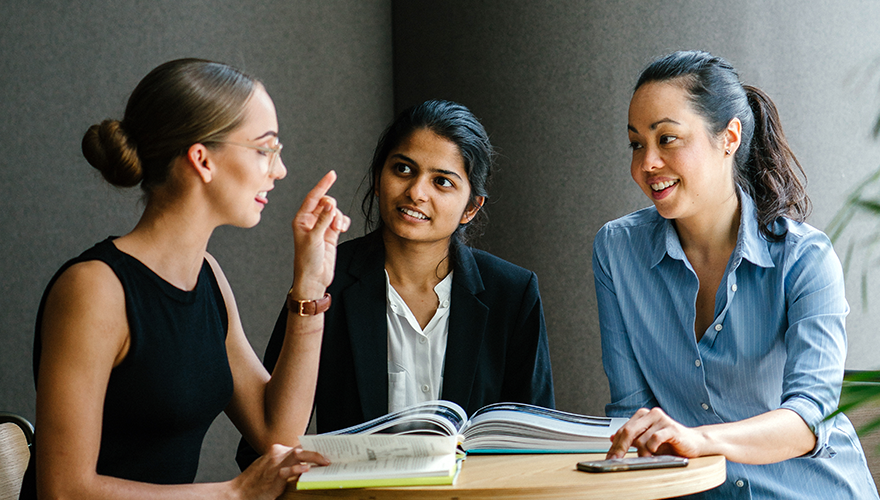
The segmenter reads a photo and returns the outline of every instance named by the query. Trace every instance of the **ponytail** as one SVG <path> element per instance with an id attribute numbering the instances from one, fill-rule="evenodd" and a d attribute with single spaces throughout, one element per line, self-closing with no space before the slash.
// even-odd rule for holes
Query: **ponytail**
<path id="1" fill-rule="evenodd" d="M 678 81 L 687 92 L 694 109 L 707 121 L 709 130 L 717 136 L 723 132 L 734 117 L 742 123 L 741 144 L 735 155 L 734 181 L 755 200 L 759 229 L 763 237 L 769 241 L 781 241 L 786 233 L 774 233 L 775 221 L 782 216 L 802 223 L 810 212 L 810 201 L 804 189 L 806 178 L 804 171 L 789 146 L 783 132 L 776 107 L 765 93 L 755 87 L 742 84 L 734 68 L 722 58 L 700 51 L 679 51 L 657 59 L 643 70 L 636 85 L 636 89 L 649 82 Z M 804 177 L 804 183 L 799 179 L 798 172 Z"/>
<path id="2" fill-rule="evenodd" d="M 811 205 L 798 173 L 806 179 L 804 170 L 791 150 L 783 132 L 777 109 L 770 98 L 761 90 L 753 86 L 743 85 L 754 117 L 754 134 L 748 149 L 748 156 L 743 167 L 737 167 L 737 183 L 751 195 L 755 202 L 760 231 L 767 240 L 780 241 L 785 235 L 772 232 L 773 225 L 777 218 L 786 217 L 802 223 L 810 213 Z"/>

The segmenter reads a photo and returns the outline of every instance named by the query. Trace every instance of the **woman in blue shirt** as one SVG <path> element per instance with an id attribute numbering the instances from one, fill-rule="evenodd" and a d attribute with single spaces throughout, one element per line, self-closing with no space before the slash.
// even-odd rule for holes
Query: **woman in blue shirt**
<path id="1" fill-rule="evenodd" d="M 728 459 L 728 481 L 699 498 L 879 498 L 854 429 L 843 414 L 827 420 L 837 407 L 846 351 L 844 320 L 848 310 L 840 264 L 826 235 L 804 223 L 810 203 L 796 172 L 802 170 L 784 138 L 775 106 L 761 90 L 741 84 L 735 70 L 724 60 L 704 52 L 677 52 L 652 62 L 641 74 L 630 104 L 628 130 L 633 154 L 630 174 L 655 205 L 606 224 L 595 237 L 593 265 L 600 317 L 604 367 L 610 382 L 611 402 L 605 409 L 609 416 L 632 418 L 615 434 L 608 458 L 620 457 L 632 446 L 642 455 L 673 454 L 694 457 L 719 453 Z"/>

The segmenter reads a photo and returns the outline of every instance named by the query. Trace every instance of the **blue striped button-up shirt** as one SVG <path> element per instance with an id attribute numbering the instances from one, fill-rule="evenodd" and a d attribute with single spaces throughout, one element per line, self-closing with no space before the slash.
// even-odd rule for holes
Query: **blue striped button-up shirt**
<path id="1" fill-rule="evenodd" d="M 776 224 L 775 232 L 788 231 L 782 242 L 769 242 L 759 235 L 754 202 L 740 190 L 741 219 L 737 242 L 715 297 L 715 319 L 697 343 L 694 332 L 699 281 L 683 250 L 672 222 L 661 217 L 653 206 L 605 224 L 594 240 L 593 266 L 601 330 L 603 362 L 610 386 L 611 403 L 605 407 L 608 416 L 631 417 L 639 408 L 661 407 L 668 415 L 688 427 L 738 421 L 782 407 L 799 414 L 818 438 L 815 449 L 805 456 L 767 465 L 750 465 L 728 462 L 728 479 L 724 484 L 694 498 L 827 499 L 875 499 L 879 498 L 853 427 L 844 415 L 825 420 L 837 407 L 846 352 L 845 317 L 848 312 L 841 266 L 826 235 L 808 225 L 781 218 Z"/>

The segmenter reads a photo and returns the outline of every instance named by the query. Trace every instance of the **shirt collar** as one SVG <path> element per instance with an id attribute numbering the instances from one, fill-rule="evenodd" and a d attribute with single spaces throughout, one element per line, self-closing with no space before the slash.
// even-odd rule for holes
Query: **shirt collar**
<path id="1" fill-rule="evenodd" d="M 653 237 L 651 267 L 652 269 L 659 264 L 667 254 L 674 259 L 684 261 L 686 260 L 685 255 L 682 248 L 675 228 L 671 220 L 663 218 L 658 213 L 659 221 L 658 230 L 653 232 Z"/>
<path id="2" fill-rule="evenodd" d="M 386 298 L 388 303 L 392 305 L 392 309 L 400 316 L 407 317 L 407 313 L 412 316 L 411 310 L 396 290 L 390 283 L 390 277 L 385 269 L 386 287 Z M 445 278 L 438 283 L 433 289 L 439 300 L 438 311 L 449 308 L 450 304 L 453 276 L 453 271 L 450 271 Z M 415 318 L 413 314 L 413 322 Z"/>
<path id="3" fill-rule="evenodd" d="M 737 187 L 740 203 L 740 210 L 741 214 L 736 246 L 733 255 L 733 261 L 738 265 L 742 258 L 760 267 L 769 268 L 775 267 L 770 255 L 767 242 L 759 233 L 756 209 L 754 202 L 738 185 Z M 652 269 L 661 262 L 665 255 L 677 260 L 686 260 L 678 235 L 671 220 L 661 218 L 659 230 L 654 233 L 651 265 Z"/>
<path id="4" fill-rule="evenodd" d="M 441 307 L 448 307 L 450 297 L 451 295 L 453 270 L 450 270 L 446 277 L 437 284 L 434 288 L 434 290 L 438 297 Z"/>
<path id="5" fill-rule="evenodd" d="M 755 204 L 751 197 L 747 194 L 738 186 L 737 187 L 739 194 L 741 210 L 741 217 L 739 233 L 735 253 L 756 265 L 766 268 L 771 268 L 775 266 L 769 252 L 767 240 L 760 234 Z"/>

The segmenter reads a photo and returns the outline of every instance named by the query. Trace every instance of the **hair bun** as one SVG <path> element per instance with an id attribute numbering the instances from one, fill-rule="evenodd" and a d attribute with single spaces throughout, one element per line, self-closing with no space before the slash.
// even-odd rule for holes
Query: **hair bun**
<path id="1" fill-rule="evenodd" d="M 99 171 L 107 181 L 114 185 L 122 187 L 131 187 L 136 185 L 143 179 L 143 168 L 136 149 L 123 129 L 120 120 L 105 120 L 100 124 L 91 126 L 84 135 L 82 142 L 82 151 L 84 156 L 91 165 Z"/>

